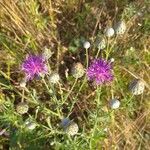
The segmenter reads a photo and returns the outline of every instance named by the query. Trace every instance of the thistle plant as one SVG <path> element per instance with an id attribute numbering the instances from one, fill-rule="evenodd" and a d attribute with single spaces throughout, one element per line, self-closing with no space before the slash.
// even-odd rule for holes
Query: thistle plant
<path id="1" fill-rule="evenodd" d="M 7 1 L 0 1 L 0 25 L 1 27 L 0 36 L 0 134 L 1 138 L 0 149 L 11 149 L 18 150 L 22 149 L 33 150 L 49 149 L 64 150 L 80 150 L 85 149 L 89 150 L 114 149 L 149 149 L 149 107 L 150 82 L 149 73 L 150 56 L 149 51 L 149 22 L 148 1 L 117 1 L 114 6 L 114 1 L 66 1 L 42 1 L 36 0 L 22 1 L 5 0 Z M 134 48 L 131 56 L 128 50 Z"/>

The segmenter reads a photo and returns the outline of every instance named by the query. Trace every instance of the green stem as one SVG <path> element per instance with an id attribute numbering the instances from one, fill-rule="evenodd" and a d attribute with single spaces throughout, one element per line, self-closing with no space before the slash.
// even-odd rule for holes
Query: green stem
<path id="1" fill-rule="evenodd" d="M 76 78 L 74 83 L 66 97 L 62 104 L 63 105 L 65 103 L 72 92 L 76 84 L 78 79 Z"/>
<path id="2" fill-rule="evenodd" d="M 99 48 L 95 58 L 97 59 L 99 54 L 101 50 L 100 48 Z"/>
<path id="3" fill-rule="evenodd" d="M 89 61 L 88 48 L 87 50 L 86 48 L 86 68 L 88 68 L 89 62 Z"/>
<path id="4" fill-rule="evenodd" d="M 96 101 L 97 99 L 97 105 L 99 109 L 100 102 L 101 90 L 101 86 L 98 86 L 97 89 L 97 97 Z"/>
<path id="5" fill-rule="evenodd" d="M 109 37 L 107 41 L 107 42 L 106 55 L 106 61 L 108 59 L 110 51 L 109 50 Z"/>

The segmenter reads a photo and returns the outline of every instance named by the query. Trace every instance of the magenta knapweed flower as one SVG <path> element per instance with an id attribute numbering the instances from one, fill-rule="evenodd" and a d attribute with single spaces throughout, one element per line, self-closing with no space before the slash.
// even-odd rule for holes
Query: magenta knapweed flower
<path id="1" fill-rule="evenodd" d="M 87 70 L 87 76 L 89 80 L 93 80 L 96 85 L 99 85 L 104 83 L 109 82 L 113 79 L 112 68 L 111 62 L 101 59 L 95 59 L 91 64 Z"/>
<path id="2" fill-rule="evenodd" d="M 27 81 L 28 80 L 30 80 L 37 76 L 41 76 L 39 75 L 43 74 L 47 73 L 47 67 L 45 63 L 45 59 L 41 56 L 37 55 L 29 55 L 23 63 L 22 65 L 22 69 L 25 73 Z"/>

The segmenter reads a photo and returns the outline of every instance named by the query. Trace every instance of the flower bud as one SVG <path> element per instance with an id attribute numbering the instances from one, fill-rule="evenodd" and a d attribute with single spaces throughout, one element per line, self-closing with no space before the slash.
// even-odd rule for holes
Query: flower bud
<path id="1" fill-rule="evenodd" d="M 133 95 L 139 95 L 143 93 L 145 88 L 145 86 L 144 82 L 138 79 L 136 79 L 132 81 L 129 86 L 129 89 Z"/>
<path id="2" fill-rule="evenodd" d="M 104 38 L 99 38 L 99 36 L 96 40 L 96 47 L 99 49 L 104 49 L 106 46 L 106 42 Z"/>
<path id="3" fill-rule="evenodd" d="M 23 114 L 27 113 L 29 108 L 29 107 L 26 103 L 22 102 L 20 102 L 16 107 L 16 111 L 20 114 L 22 115 Z"/>
<path id="4" fill-rule="evenodd" d="M 108 37 L 112 37 L 114 34 L 114 29 L 112 28 L 107 28 L 105 32 L 105 35 Z"/>
<path id="5" fill-rule="evenodd" d="M 67 127 L 65 130 L 65 132 L 69 135 L 73 136 L 77 134 L 79 129 L 78 125 L 74 122 L 70 122 L 72 123 L 68 126 Z"/>
<path id="6" fill-rule="evenodd" d="M 72 74 L 74 78 L 81 78 L 84 74 L 85 73 L 84 68 L 82 64 L 78 62 L 79 63 L 74 64 L 73 68 L 72 69 Z"/>
<path id="7" fill-rule="evenodd" d="M 116 99 L 112 99 L 111 101 L 110 99 L 109 105 L 110 103 L 110 107 L 113 109 L 115 109 L 119 108 L 120 104 L 120 101 Z"/>
<path id="8" fill-rule="evenodd" d="M 124 21 L 119 21 L 115 26 L 114 28 L 117 35 L 121 35 L 125 33 L 126 29 L 126 25 Z"/>
<path id="9" fill-rule="evenodd" d="M 85 43 L 84 41 L 83 47 L 86 49 L 90 48 L 90 44 L 87 40 Z"/>
<path id="10" fill-rule="evenodd" d="M 35 129 L 37 125 L 36 124 L 36 123 L 31 120 L 26 120 L 25 123 L 26 129 L 27 127 L 30 131 L 31 130 Z"/>

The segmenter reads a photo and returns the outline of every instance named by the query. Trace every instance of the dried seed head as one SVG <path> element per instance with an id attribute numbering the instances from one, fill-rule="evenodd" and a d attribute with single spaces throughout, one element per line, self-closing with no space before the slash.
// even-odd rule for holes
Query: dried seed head
<path id="1" fill-rule="evenodd" d="M 83 47 L 86 49 L 90 48 L 90 44 L 87 40 L 85 43 L 84 41 Z"/>
<path id="2" fill-rule="evenodd" d="M 105 31 L 105 35 L 108 37 L 112 37 L 114 34 L 114 29 L 112 28 L 107 28 Z"/>
<path id="3" fill-rule="evenodd" d="M 29 107 L 26 103 L 22 102 L 20 102 L 16 107 L 16 111 L 20 114 L 24 114 L 28 112 Z"/>
<path id="4" fill-rule="evenodd" d="M 114 28 L 117 35 L 120 35 L 125 33 L 126 29 L 126 25 L 124 21 L 119 21 L 115 26 Z"/>
<path id="5" fill-rule="evenodd" d="M 129 89 L 133 95 L 139 95 L 143 93 L 145 88 L 145 86 L 144 82 L 138 79 L 136 79 L 132 81 L 129 86 Z"/>
<path id="6" fill-rule="evenodd" d="M 67 128 L 65 130 L 67 134 L 73 136 L 77 134 L 79 129 L 78 125 L 74 122 L 71 122 L 69 126 L 67 126 Z"/>
<path id="7" fill-rule="evenodd" d="M 97 38 L 96 41 L 96 47 L 99 49 L 104 49 L 106 46 L 106 42 L 104 38 Z"/>
<path id="8" fill-rule="evenodd" d="M 59 74 L 54 72 L 55 73 L 51 73 L 49 77 L 49 82 L 53 84 L 55 84 L 59 82 L 60 78 Z"/>
<path id="9" fill-rule="evenodd" d="M 72 69 L 72 74 L 74 78 L 81 78 L 84 74 L 85 73 L 84 68 L 82 64 L 78 62 L 79 63 L 74 64 L 73 68 Z"/>

